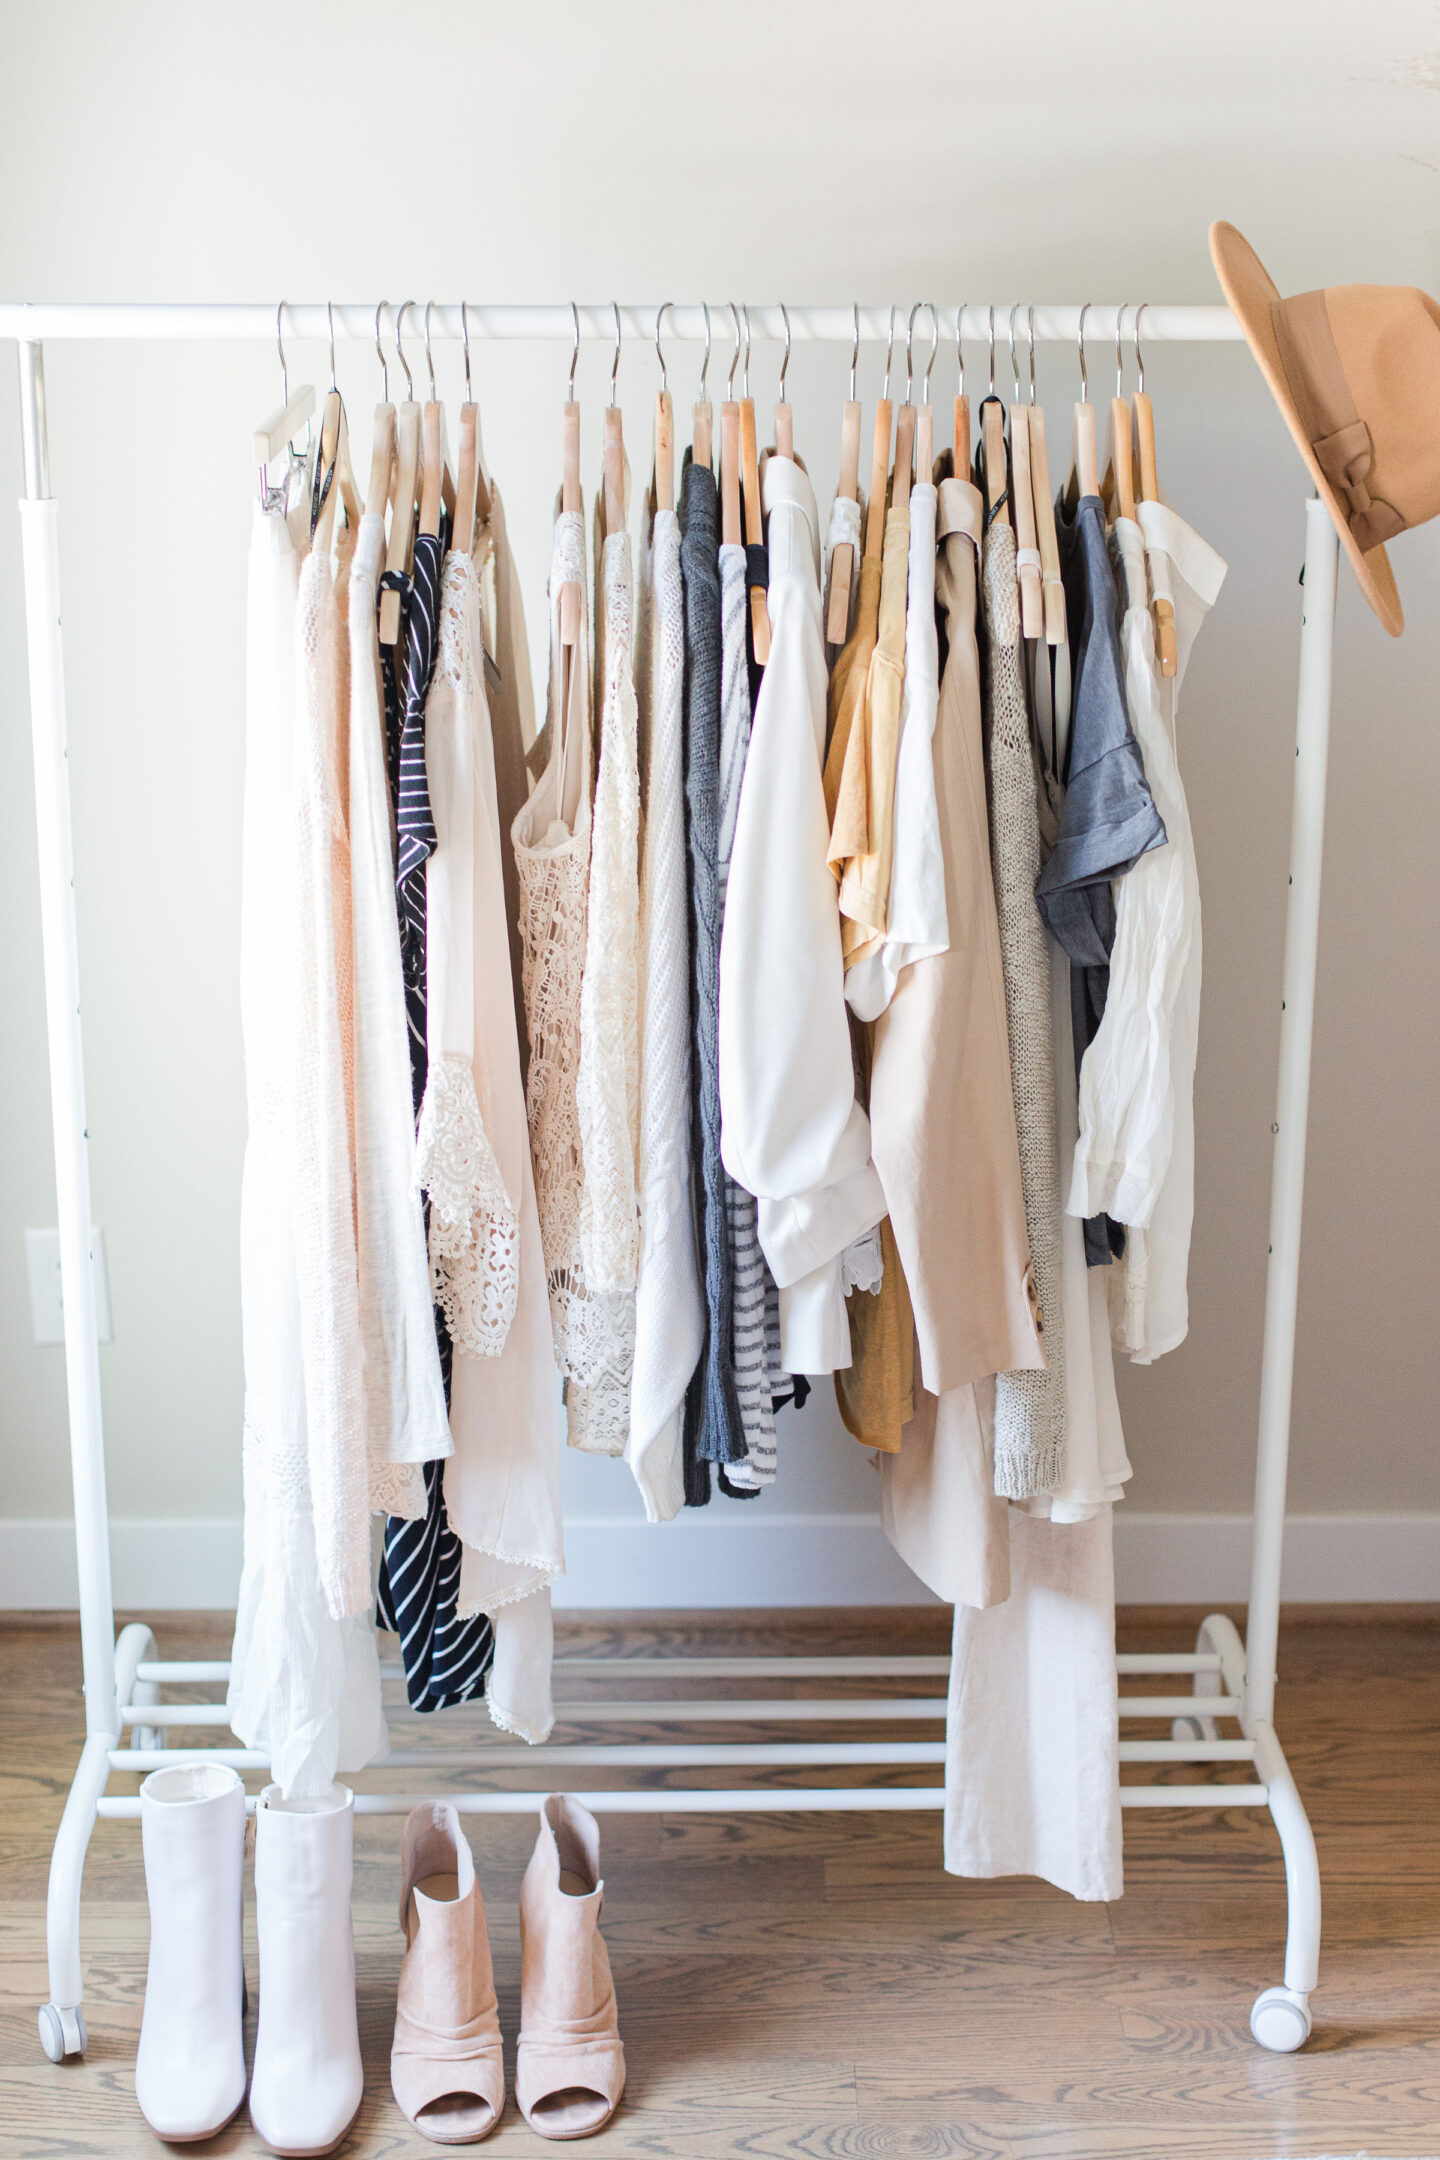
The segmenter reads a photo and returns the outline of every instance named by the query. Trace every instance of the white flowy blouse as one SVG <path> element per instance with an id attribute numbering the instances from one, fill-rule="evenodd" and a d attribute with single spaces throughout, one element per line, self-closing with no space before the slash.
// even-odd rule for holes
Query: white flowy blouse
<path id="1" fill-rule="evenodd" d="M 827 677 L 820 608 L 818 516 L 810 481 L 798 463 L 772 454 L 765 466 L 771 649 L 756 704 L 729 873 L 719 970 L 719 1071 L 723 1161 L 737 1183 L 756 1196 L 761 1247 L 780 1291 L 781 1361 L 788 1372 L 820 1373 L 846 1367 L 851 1353 L 841 1265 L 843 1249 L 883 1219 L 887 1204 L 870 1156 L 869 1120 L 856 1100 L 835 882 L 827 861 L 829 830 L 823 786 Z"/>

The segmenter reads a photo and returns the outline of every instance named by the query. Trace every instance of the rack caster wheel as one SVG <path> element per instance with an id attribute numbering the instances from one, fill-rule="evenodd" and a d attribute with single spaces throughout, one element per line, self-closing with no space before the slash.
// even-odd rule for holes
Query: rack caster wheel
<path id="1" fill-rule="evenodd" d="M 1195 1715 L 1182 1715 L 1172 1720 L 1171 1733 L 1172 1740 L 1182 1743 L 1215 1740 L 1218 1736 L 1215 1721 L 1210 1717 Z"/>
<path id="2" fill-rule="evenodd" d="M 51 2003 L 41 2007 L 38 2014 L 38 2026 L 42 2048 L 49 2061 L 59 2063 L 68 2056 L 83 2056 L 89 2041 L 83 2013 L 79 2008 L 61 2009 Z"/>
<path id="3" fill-rule="evenodd" d="M 1259 2045 L 1271 2052 L 1293 2052 L 1303 2046 L 1310 2036 L 1312 2023 L 1306 1995 L 1283 1986 L 1266 1988 L 1257 1996 L 1251 2010 L 1250 2023 L 1252 2034 Z"/>

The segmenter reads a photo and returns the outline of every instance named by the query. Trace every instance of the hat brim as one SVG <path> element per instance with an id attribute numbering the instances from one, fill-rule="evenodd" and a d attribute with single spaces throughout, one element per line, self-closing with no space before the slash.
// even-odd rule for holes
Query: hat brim
<path id="1" fill-rule="evenodd" d="M 1317 459 L 1291 393 L 1273 327 L 1271 306 L 1281 295 L 1246 239 L 1228 222 L 1215 221 L 1209 235 L 1213 263 L 1226 298 L 1241 327 L 1345 547 L 1363 595 L 1386 630 L 1397 638 L 1404 629 L 1403 609 L 1384 545 L 1362 551 L 1350 531 L 1347 513 Z"/>

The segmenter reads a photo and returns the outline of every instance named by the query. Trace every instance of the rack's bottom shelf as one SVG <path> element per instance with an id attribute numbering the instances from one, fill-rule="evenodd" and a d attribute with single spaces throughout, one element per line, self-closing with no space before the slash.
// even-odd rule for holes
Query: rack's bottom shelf
<path id="1" fill-rule="evenodd" d="M 1320 1908 L 1318 1869 L 1309 1823 L 1273 1728 L 1247 1714 L 1244 1645 L 1230 1620 L 1216 1614 L 1204 1622 L 1195 1652 L 1119 1656 L 1120 1677 L 1169 1676 L 1188 1678 L 1191 1694 L 1120 1694 L 1120 1719 L 1170 1719 L 1171 1738 L 1120 1741 L 1121 1763 L 1254 1767 L 1255 1783 L 1200 1778 L 1181 1784 L 1121 1784 L 1122 1807 L 1179 1810 L 1269 1807 L 1280 1836 L 1287 1874 L 1289 1918 L 1284 1985 L 1263 1990 L 1251 2008 L 1251 2033 L 1267 2051 L 1293 2051 L 1310 2035 L 1309 1994 L 1317 1979 Z M 218 1700 L 160 1703 L 158 1689 L 215 1685 L 230 1677 L 225 1661 L 160 1661 L 149 1628 L 133 1623 L 116 1642 L 117 1732 L 90 1734 L 78 1766 L 51 1858 L 48 1924 L 52 2001 L 39 2012 L 41 2043 L 51 2060 L 85 2052 L 79 1938 L 81 1873 L 94 1821 L 139 1819 L 140 1798 L 106 1792 L 111 1775 L 137 1776 L 168 1762 L 206 1757 L 258 1775 L 269 1767 L 265 1751 L 224 1745 L 174 1748 L 163 1745 L 169 1727 L 226 1729 L 227 1707 Z M 360 1790 L 386 1771 L 467 1771 L 472 1779 L 539 1764 L 628 1771 L 943 1768 L 943 1741 L 607 1742 L 528 1749 L 496 1742 L 470 1748 L 402 1749 L 352 1782 L 359 1815 L 404 1815 L 422 1801 L 445 1798 L 467 1815 L 534 1814 L 546 1795 L 540 1790 L 452 1789 L 441 1779 L 423 1791 Z M 642 1700 L 574 1701 L 556 1707 L 565 1726 L 650 1723 L 850 1725 L 874 1721 L 940 1722 L 947 1706 L 943 1694 L 786 1699 L 653 1697 Z M 763 1785 L 717 1788 L 665 1783 L 601 1788 L 578 1787 L 592 1810 L 615 1814 L 941 1811 L 947 1799 L 943 1785 Z M 946 1676 L 948 1658 L 565 1658 L 555 1664 L 567 1676 L 656 1681 L 913 1680 Z M 1220 1720 L 1238 1724 L 1239 1738 L 1220 1737 Z"/>

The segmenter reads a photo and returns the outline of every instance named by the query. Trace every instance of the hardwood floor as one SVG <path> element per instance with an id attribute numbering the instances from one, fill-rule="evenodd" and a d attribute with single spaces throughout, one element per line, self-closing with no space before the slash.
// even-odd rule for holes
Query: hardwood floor
<path id="1" fill-rule="evenodd" d="M 603 1817 L 606 1921 L 629 2064 L 627 2101 L 595 2150 L 645 2160 L 871 2160 L 885 2155 L 994 2160 L 1237 2160 L 1358 2151 L 1385 2160 L 1440 2154 L 1440 1610 L 1317 1608 L 1286 1616 L 1277 1722 L 1316 1829 L 1326 1898 L 1315 2036 L 1299 2056 L 1263 2055 L 1246 2027 L 1254 1992 L 1280 1978 L 1286 1903 L 1278 1842 L 1264 1813 L 1127 1815 L 1124 1900 L 1086 1907 L 1034 1881 L 964 1882 L 943 1874 L 937 1814 Z M 147 1927 L 137 1826 L 99 1823 L 89 1852 L 83 1931 L 89 2054 L 57 2068 L 40 2055 L 34 2011 L 46 1999 L 44 1897 L 51 1841 L 82 1733 L 78 1631 L 60 1616 L 0 1623 L 0 2155 L 35 2160 L 158 2152 L 133 2103 L 133 2056 L 143 1997 Z M 942 1651 L 946 1613 L 879 1612 L 587 1617 L 559 1627 L 567 1650 Z M 400 2117 L 388 2089 L 388 2054 L 401 1943 L 396 1921 L 399 1820 L 358 1821 L 354 1912 L 367 2095 L 346 2156 L 434 2151 Z M 509 2068 L 518 2014 L 517 1889 L 534 1830 L 524 1818 L 469 1818 L 489 1919 Z M 162 1655 L 225 1655 L 230 1625 L 219 1615 L 170 1615 L 159 1624 Z M 1122 1648 L 1188 1647 L 1198 1611 L 1122 1615 Z M 512 2105 L 488 2153 L 542 2153 Z M 261 2152 L 244 2113 L 205 2153 Z M 431 1720 L 428 1738 L 454 1746 L 463 1717 Z M 251 1999 L 257 1990 L 252 1909 L 247 1916 Z M 402 1790 L 425 1782 L 415 1770 L 390 1775 Z M 544 1781 L 541 1757 L 519 1785 Z"/>

